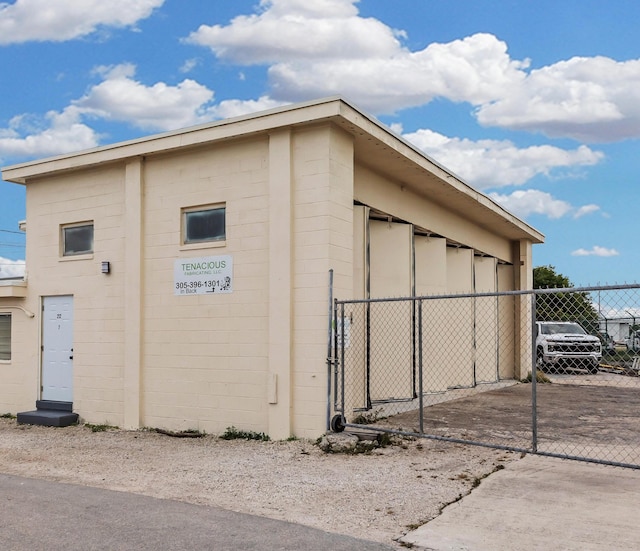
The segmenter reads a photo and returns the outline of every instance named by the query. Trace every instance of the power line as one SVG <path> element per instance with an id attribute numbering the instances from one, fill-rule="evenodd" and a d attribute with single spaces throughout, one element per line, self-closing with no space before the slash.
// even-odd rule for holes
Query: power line
<path id="1" fill-rule="evenodd" d="M 19 235 L 26 235 L 25 232 L 12 230 L 0 229 L 0 232 L 5 233 L 7 233 Z"/>

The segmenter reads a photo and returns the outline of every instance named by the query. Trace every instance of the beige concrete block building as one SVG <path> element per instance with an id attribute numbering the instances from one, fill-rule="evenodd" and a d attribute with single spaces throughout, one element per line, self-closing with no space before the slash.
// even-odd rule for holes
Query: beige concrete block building
<path id="1" fill-rule="evenodd" d="M 542 235 L 343 99 L 330 98 L 4 168 L 3 179 L 26 186 L 27 271 L 23 281 L 0 281 L 0 412 L 15 413 L 33 407 L 35 400 L 70 404 L 83 421 L 133 428 L 148 426 L 176 430 L 197 429 L 218 434 L 230 426 L 269 434 L 272 438 L 315 437 L 326 431 L 328 272 L 334 270 L 334 296 L 343 299 L 437 293 L 526 289 L 532 286 L 531 246 L 544 240 Z M 512 376 L 517 377 L 518 361 L 514 359 Z"/>

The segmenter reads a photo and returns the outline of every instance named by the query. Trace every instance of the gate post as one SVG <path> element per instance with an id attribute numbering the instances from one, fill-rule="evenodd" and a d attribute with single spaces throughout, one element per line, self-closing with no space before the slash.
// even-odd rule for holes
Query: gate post
<path id="1" fill-rule="evenodd" d="M 423 391 L 423 339 L 422 316 L 422 307 L 423 301 L 419 299 L 418 304 L 418 382 L 419 390 L 418 388 L 419 408 L 419 428 L 420 434 L 424 434 L 424 414 Z"/>
<path id="2" fill-rule="evenodd" d="M 333 356 L 332 338 L 333 330 L 333 269 L 329 269 L 329 287 L 328 316 L 327 356 L 327 398 L 326 421 L 326 430 L 330 431 L 331 409 L 331 388 Z"/>
<path id="3" fill-rule="evenodd" d="M 341 412 L 344 421 L 345 417 L 345 345 L 345 306 L 343 302 L 341 305 L 340 317 L 341 321 L 340 326 L 341 333 L 340 338 L 340 355 L 341 377 Z"/>
<path id="4" fill-rule="evenodd" d="M 537 454 L 537 368 L 536 329 L 536 294 L 532 292 L 531 307 L 531 332 L 532 350 L 531 357 L 532 361 L 531 372 L 532 376 L 531 381 L 532 417 L 532 452 Z"/>

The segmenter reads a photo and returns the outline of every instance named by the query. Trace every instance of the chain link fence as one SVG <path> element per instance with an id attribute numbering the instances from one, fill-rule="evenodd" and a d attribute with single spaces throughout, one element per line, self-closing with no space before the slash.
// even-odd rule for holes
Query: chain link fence
<path id="1" fill-rule="evenodd" d="M 614 286 L 368 300 L 335 301 L 330 345 L 332 430 L 367 429 L 629 467 L 640 468 L 640 285 Z"/>

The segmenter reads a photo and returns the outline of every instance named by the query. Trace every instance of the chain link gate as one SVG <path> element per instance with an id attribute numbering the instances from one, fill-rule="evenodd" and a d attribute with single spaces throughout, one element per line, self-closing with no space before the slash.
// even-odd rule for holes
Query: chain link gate
<path id="1" fill-rule="evenodd" d="M 346 428 L 371 430 L 640 469 L 640 285 L 611 286 L 361 300 L 334 300 L 329 333 L 327 426 L 336 432 Z"/>

